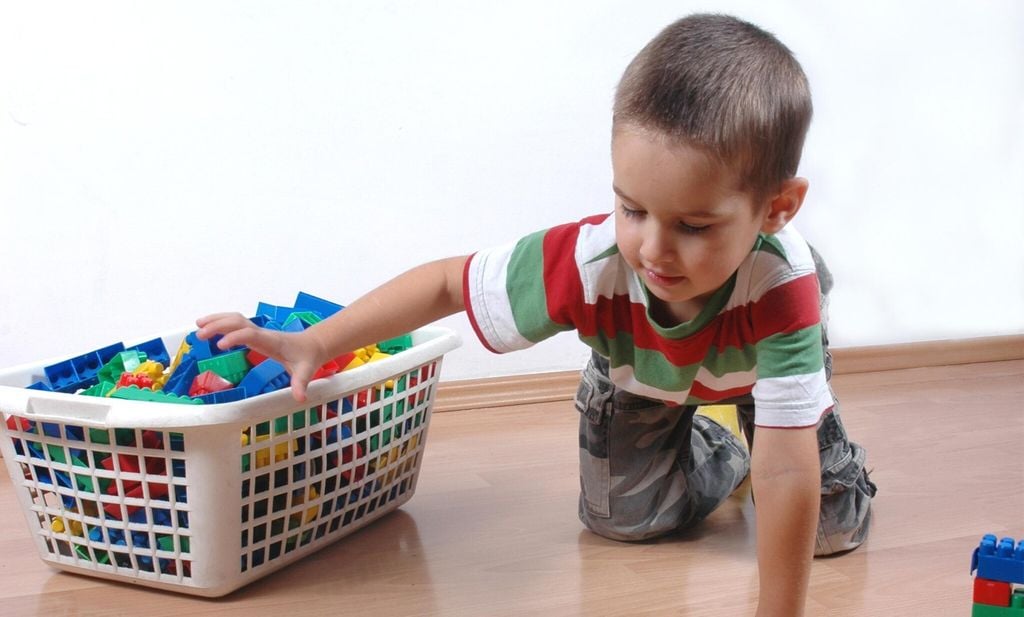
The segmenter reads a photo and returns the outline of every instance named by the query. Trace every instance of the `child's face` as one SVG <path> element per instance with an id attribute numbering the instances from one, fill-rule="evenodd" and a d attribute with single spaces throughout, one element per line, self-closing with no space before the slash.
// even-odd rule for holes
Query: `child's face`
<path id="1" fill-rule="evenodd" d="M 616 130 L 612 143 L 613 185 L 616 196 L 616 238 L 621 255 L 640 277 L 655 298 L 654 314 L 665 327 L 696 317 L 712 294 L 730 278 L 748 254 L 765 222 L 768 208 L 755 202 L 752 194 L 740 191 L 735 173 L 714 162 L 699 150 L 670 142 L 658 133 L 627 127 Z"/>

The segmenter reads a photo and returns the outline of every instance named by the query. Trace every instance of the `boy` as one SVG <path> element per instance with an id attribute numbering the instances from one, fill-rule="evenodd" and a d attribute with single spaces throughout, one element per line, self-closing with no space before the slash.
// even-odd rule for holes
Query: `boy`
<path id="1" fill-rule="evenodd" d="M 223 334 L 221 348 L 244 344 L 282 361 L 290 371 L 294 397 L 302 402 L 311 374 L 328 359 L 465 309 L 482 344 L 497 353 L 521 349 L 561 331 L 573 329 L 594 350 L 576 398 L 580 419 L 580 519 L 596 534 L 623 541 L 656 537 L 696 523 L 721 504 L 750 471 L 756 498 L 760 615 L 797 615 L 803 612 L 812 557 L 855 548 L 866 537 L 875 487 L 866 477 L 863 449 L 847 440 L 828 382 L 830 369 L 820 308 L 830 283 L 827 271 L 789 222 L 802 205 L 809 182 L 795 176 L 812 109 L 806 77 L 788 49 L 770 34 L 727 15 L 694 15 L 673 23 L 648 44 L 626 69 L 615 96 L 612 143 L 615 211 L 536 233 L 509 245 L 422 265 L 374 290 L 333 317 L 297 335 L 261 330 L 239 314 L 217 314 L 198 320 L 200 338 Z M 697 405 L 717 401 L 737 402 L 749 447 L 711 419 L 694 414 Z"/>

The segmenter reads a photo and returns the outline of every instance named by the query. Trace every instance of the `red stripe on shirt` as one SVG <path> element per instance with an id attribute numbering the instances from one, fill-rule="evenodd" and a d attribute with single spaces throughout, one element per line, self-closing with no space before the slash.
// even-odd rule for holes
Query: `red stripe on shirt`
<path id="1" fill-rule="evenodd" d="M 555 323 L 579 328 L 578 321 L 585 313 L 583 288 L 575 253 L 579 233 L 582 226 L 600 224 L 608 218 L 609 213 L 586 218 L 577 223 L 561 225 L 550 229 L 544 236 L 542 248 L 543 256 L 543 275 L 548 316 Z"/>

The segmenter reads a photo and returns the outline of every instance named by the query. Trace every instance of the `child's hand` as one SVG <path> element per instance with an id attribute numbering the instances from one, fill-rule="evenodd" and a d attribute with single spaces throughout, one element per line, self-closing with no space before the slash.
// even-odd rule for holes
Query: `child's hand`
<path id="1" fill-rule="evenodd" d="M 306 388 L 313 374 L 327 360 L 320 357 L 325 353 L 315 335 L 305 331 L 300 333 L 282 332 L 260 328 L 239 313 L 219 313 L 202 317 L 196 321 L 198 328 L 197 335 L 200 340 L 207 340 L 218 334 L 223 336 L 216 345 L 222 350 L 237 346 L 244 346 L 280 362 L 290 374 L 292 395 L 298 402 L 306 401 Z"/>

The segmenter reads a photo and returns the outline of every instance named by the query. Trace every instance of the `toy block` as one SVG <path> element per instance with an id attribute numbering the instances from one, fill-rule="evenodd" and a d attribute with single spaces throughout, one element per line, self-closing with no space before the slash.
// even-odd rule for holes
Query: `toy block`
<path id="1" fill-rule="evenodd" d="M 237 401 L 246 398 L 246 392 L 244 388 L 238 387 L 202 395 L 197 397 L 206 404 L 219 404 Z"/>
<path id="2" fill-rule="evenodd" d="M 247 396 L 251 397 L 256 395 L 273 391 L 286 387 L 290 384 L 290 377 L 283 365 L 272 359 L 267 359 L 249 371 L 249 372 L 237 386 L 245 389 Z"/>
<path id="3" fill-rule="evenodd" d="M 255 326 L 262 328 L 272 321 L 267 315 L 256 315 L 250 318 L 250 320 Z"/>
<path id="4" fill-rule="evenodd" d="M 325 319 L 345 308 L 341 305 L 325 300 L 304 292 L 299 292 L 296 298 L 295 305 L 295 310 L 304 311 L 315 311 L 321 314 Z"/>
<path id="5" fill-rule="evenodd" d="M 101 365 L 108 363 L 114 356 L 123 351 L 125 351 L 125 346 L 120 341 L 106 347 L 95 350 L 95 352 L 99 358 Z"/>
<path id="6" fill-rule="evenodd" d="M 189 354 L 191 347 L 187 341 L 183 339 L 168 369 L 168 374 L 173 374 L 184 358 Z"/>
<path id="7" fill-rule="evenodd" d="M 102 381 L 77 394 L 98 397 L 107 397 L 116 386 L 113 382 Z"/>
<path id="8" fill-rule="evenodd" d="M 269 303 L 259 302 L 257 307 L 256 314 L 258 316 L 266 316 L 271 322 L 283 323 L 287 317 L 294 309 L 291 307 L 283 307 L 270 304 Z"/>
<path id="9" fill-rule="evenodd" d="M 994 606 L 985 604 L 975 603 L 972 608 L 972 617 L 1024 617 L 1024 589 L 1016 589 L 1012 595 L 1008 606 Z"/>
<path id="10" fill-rule="evenodd" d="M 130 348 L 128 350 L 135 350 L 144 353 L 147 359 L 166 365 L 170 363 L 170 357 L 161 338 L 156 338 L 149 341 L 144 342 Z"/>
<path id="11" fill-rule="evenodd" d="M 71 359 L 70 361 L 74 367 L 81 381 L 90 381 L 95 379 L 99 370 L 105 363 L 100 360 L 100 356 L 94 351 Z"/>
<path id="12" fill-rule="evenodd" d="M 341 366 L 334 360 L 330 360 L 318 369 L 314 374 L 311 379 L 314 380 L 328 377 L 341 371 Z"/>
<path id="13" fill-rule="evenodd" d="M 986 534 L 972 556 L 971 572 L 977 569 L 979 577 L 990 580 L 1012 583 L 1024 583 L 1024 539 L 1015 546 L 1013 538 L 1006 537 L 997 542 L 996 536 L 992 534 Z"/>
<path id="14" fill-rule="evenodd" d="M 382 352 L 393 355 L 409 349 L 413 346 L 412 339 L 410 334 L 404 334 L 404 335 L 383 341 L 378 344 L 378 349 Z"/>
<path id="15" fill-rule="evenodd" d="M 305 329 L 305 325 L 302 320 L 296 319 L 290 319 L 285 322 L 282 326 L 280 331 L 287 332 L 301 332 Z"/>
<path id="16" fill-rule="evenodd" d="M 206 370 L 197 375 L 190 387 L 189 392 L 189 396 L 194 397 L 218 392 L 230 389 L 234 386 L 231 382 L 210 370 Z"/>
<path id="17" fill-rule="evenodd" d="M 130 386 L 115 390 L 110 396 L 114 398 L 149 402 L 191 404 L 203 404 L 201 400 L 194 398 L 172 394 L 166 392 L 141 389 L 136 386 Z"/>
<path id="18" fill-rule="evenodd" d="M 73 392 L 78 388 L 78 384 L 82 381 L 79 376 L 71 360 L 67 360 L 48 366 L 44 367 L 44 372 L 53 390 L 60 392 Z"/>
<path id="19" fill-rule="evenodd" d="M 153 389 L 154 383 L 153 379 L 149 376 L 126 372 L 121 374 L 117 384 L 118 388 L 131 386 L 135 386 L 141 389 Z"/>
<path id="20" fill-rule="evenodd" d="M 137 350 L 127 350 L 116 354 L 97 372 L 97 379 L 100 381 L 106 381 L 116 383 L 123 372 L 132 372 L 148 359 L 145 353 Z"/>
<path id="21" fill-rule="evenodd" d="M 187 394 L 192 382 L 199 373 L 198 368 L 198 361 L 191 356 L 184 359 L 176 371 L 172 374 L 163 388 L 163 392 L 181 396 Z"/>
<path id="22" fill-rule="evenodd" d="M 292 324 L 297 321 L 303 324 L 303 328 L 314 325 L 323 320 L 319 313 L 312 311 L 295 311 L 290 314 L 281 328 L 287 331 Z"/>
<path id="23" fill-rule="evenodd" d="M 198 361 L 198 369 L 201 373 L 210 371 L 227 381 L 233 386 L 239 383 L 251 367 L 246 358 L 246 350 L 240 349 L 209 358 Z M 210 390 L 206 393 L 220 390 Z"/>
<path id="24" fill-rule="evenodd" d="M 367 359 L 367 363 L 377 362 L 391 357 L 390 354 L 384 353 L 378 351 L 374 353 Z"/>
<path id="25" fill-rule="evenodd" d="M 221 338 L 220 335 L 215 336 L 208 340 L 201 340 L 197 337 L 195 332 L 192 332 L 186 336 L 185 342 L 189 345 L 189 356 L 196 360 L 211 358 L 219 353 L 219 349 L 216 346 L 216 342 Z"/>
<path id="26" fill-rule="evenodd" d="M 981 577 L 976 577 L 974 584 L 974 592 L 973 601 L 977 603 L 996 606 L 1007 607 L 1010 605 L 1010 601 L 1012 588 L 1010 583 L 985 579 Z"/>

